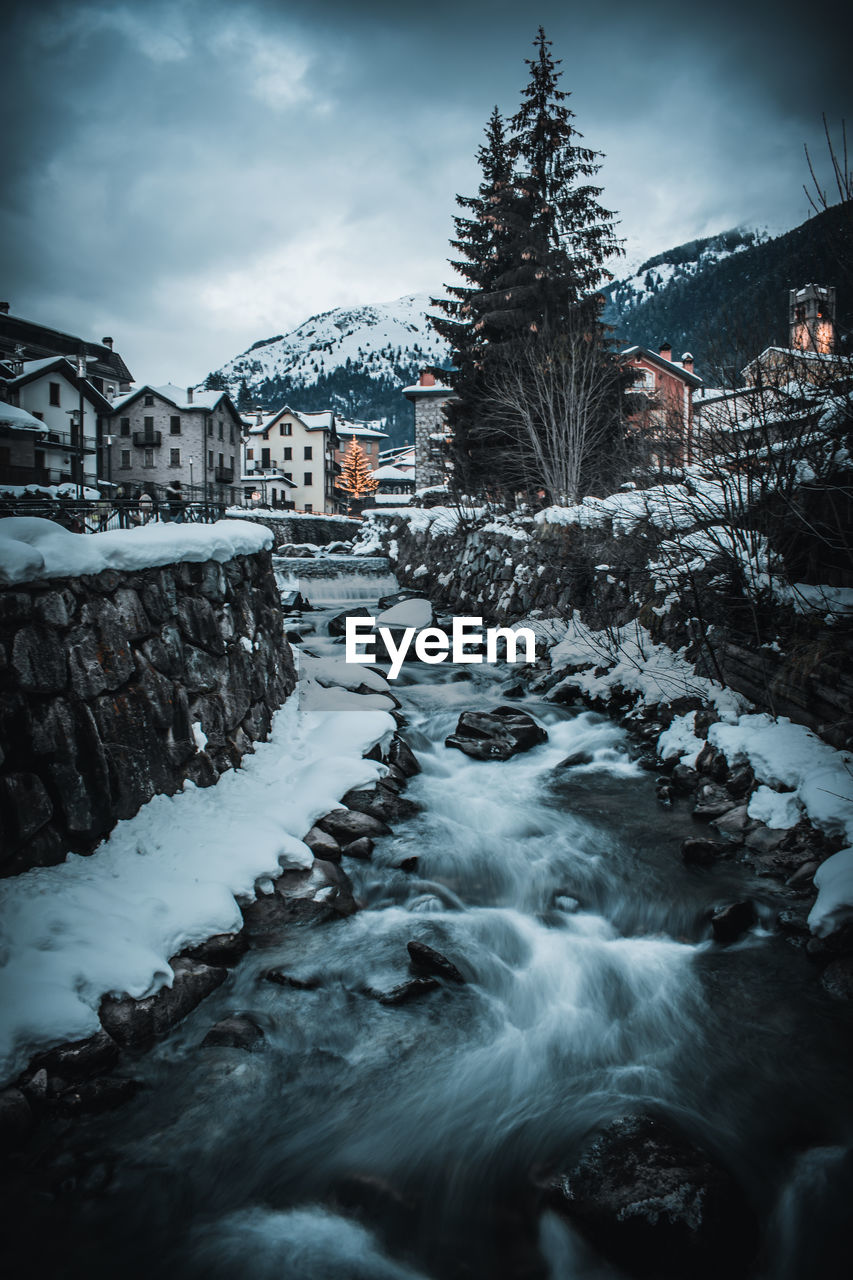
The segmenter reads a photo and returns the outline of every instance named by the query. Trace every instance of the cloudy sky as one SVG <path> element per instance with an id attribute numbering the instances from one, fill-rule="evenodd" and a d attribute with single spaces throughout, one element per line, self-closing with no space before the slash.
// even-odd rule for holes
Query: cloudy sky
<path id="1" fill-rule="evenodd" d="M 540 21 L 554 44 L 580 132 L 605 158 L 600 174 L 606 206 L 618 210 L 630 260 L 742 223 L 784 230 L 806 218 L 804 142 L 825 168 L 821 116 L 853 122 L 850 85 L 851 5 L 835 0 L 816 5 L 727 0 L 683 6 L 672 0 L 585 0 L 420 0 L 125 0 L 0 0 L 5 51 L 0 86 L 4 121 L 0 202 L 0 293 L 17 313 L 96 339 L 109 332 L 138 379 L 187 384 L 261 338 L 287 330 L 319 310 L 441 289 L 456 193 L 476 189 L 474 155 L 493 104 L 512 114 L 527 76 L 524 61 Z"/>

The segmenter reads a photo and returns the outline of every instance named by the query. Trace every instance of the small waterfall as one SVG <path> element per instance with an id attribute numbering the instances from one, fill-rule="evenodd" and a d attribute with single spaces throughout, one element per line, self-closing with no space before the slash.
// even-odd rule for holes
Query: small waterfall
<path id="1" fill-rule="evenodd" d="M 385 557 L 322 554 L 314 558 L 275 556 L 274 563 L 277 583 L 281 591 L 297 590 L 315 606 L 329 606 L 373 600 L 398 590 L 398 583 L 390 569 L 390 561 Z"/>

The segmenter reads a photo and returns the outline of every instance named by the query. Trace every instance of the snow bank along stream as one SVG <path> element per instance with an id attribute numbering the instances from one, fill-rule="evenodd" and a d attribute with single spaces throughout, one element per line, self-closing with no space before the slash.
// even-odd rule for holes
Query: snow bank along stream
<path id="1" fill-rule="evenodd" d="M 222 986 L 149 1054 L 122 1067 L 144 1086 L 134 1101 L 114 1114 L 84 1120 L 56 1150 L 51 1189 L 21 1221 L 31 1251 L 39 1239 L 64 1275 L 204 1277 L 311 1280 L 481 1280 L 527 1276 L 605 1280 L 618 1275 L 555 1214 L 538 1212 L 531 1189 L 544 1169 L 568 1167 L 596 1128 L 630 1111 L 663 1111 L 733 1173 L 767 1229 L 759 1275 L 787 1280 L 834 1274 L 827 1262 L 849 1188 L 852 1108 L 845 1067 L 850 1046 L 850 1015 L 815 984 L 805 959 L 771 931 L 773 889 L 725 863 L 706 871 L 682 865 L 678 846 L 697 826 L 679 806 L 663 811 L 625 732 L 602 715 L 529 697 L 522 704 L 547 728 L 549 741 L 504 763 L 474 761 L 443 745 L 462 710 L 500 705 L 506 671 L 412 667 L 395 685 L 422 770 L 405 793 L 422 809 L 377 843 L 371 861 L 344 860 L 362 910 L 344 921 L 293 924 L 244 957 Z M 272 738 L 243 769 L 208 791 L 155 801 L 117 836 L 159 862 L 179 898 L 198 898 L 196 927 L 231 928 L 234 895 L 288 848 L 299 862 L 298 830 L 351 786 L 366 783 L 379 766 L 352 760 L 351 747 L 375 739 L 389 715 L 331 691 L 326 723 L 301 728 L 280 712 Z M 377 1000 L 411 978 L 407 943 L 436 947 L 460 969 L 465 983 L 442 982 L 403 1005 Z M 325 634 L 324 620 L 347 604 L 376 598 L 376 579 L 351 583 L 348 602 L 317 580 L 335 608 L 303 617 L 311 673 L 327 672 L 343 650 Z M 708 912 L 747 893 L 758 903 L 758 922 L 732 947 L 711 941 Z M 235 1011 L 249 1014 L 264 1035 L 255 1051 L 201 1045 L 211 1026 Z M 155 949 L 178 941 L 166 899 L 149 909 Z M 46 964 L 61 932 L 41 942 Z M 142 870 L 137 898 L 148 896 Z"/>

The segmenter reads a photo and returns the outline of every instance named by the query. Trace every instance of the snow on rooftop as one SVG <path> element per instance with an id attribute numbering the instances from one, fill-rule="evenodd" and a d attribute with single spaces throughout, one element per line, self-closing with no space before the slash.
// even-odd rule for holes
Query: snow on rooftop
<path id="1" fill-rule="evenodd" d="M 375 469 L 372 474 L 375 479 L 382 480 L 399 480 L 411 482 L 413 478 L 411 470 L 404 470 L 391 464 L 387 464 Z"/>
<path id="2" fill-rule="evenodd" d="M 195 409 L 213 410 L 227 392 L 220 390 L 194 390 L 192 401 L 187 398 L 187 387 L 180 387 L 170 382 L 157 386 L 150 384 L 137 384 L 131 391 L 111 401 L 114 412 L 119 410 L 145 390 L 149 390 L 174 404 L 177 408 L 187 411 Z"/>
<path id="3" fill-rule="evenodd" d="M 299 412 L 295 415 L 305 424 L 308 429 L 330 429 L 334 420 L 334 413 L 330 410 L 325 411 L 308 413 Z"/>
<path id="4" fill-rule="evenodd" d="M 336 431 L 338 435 L 359 436 L 367 438 L 387 438 L 388 433 L 378 428 L 365 424 L 343 420 L 336 423 Z"/>
<path id="5" fill-rule="evenodd" d="M 402 388 L 402 395 L 408 395 L 412 393 L 425 394 L 432 394 L 439 393 L 447 395 L 453 394 L 453 389 L 449 386 L 437 381 L 433 384 L 425 385 L 418 383 Z"/>
<path id="6" fill-rule="evenodd" d="M 70 364 L 71 362 L 67 357 L 54 355 L 34 360 L 23 362 L 23 370 L 25 374 L 29 374 L 33 373 L 62 361 Z"/>
<path id="7" fill-rule="evenodd" d="M 37 430 L 42 432 L 47 430 L 45 423 L 20 407 L 0 401 L 0 424 L 13 429 L 24 430 L 29 432 Z"/>
<path id="8" fill-rule="evenodd" d="M 150 388 L 156 393 L 167 399 L 173 400 L 177 407 L 187 410 L 197 408 L 213 409 L 227 393 L 221 390 L 202 390 L 193 392 L 192 402 L 188 399 L 186 386 L 182 388 L 170 383 Z"/>
<path id="9" fill-rule="evenodd" d="M 131 571 L 178 562 L 226 561 L 238 555 L 254 553 L 271 548 L 273 539 L 271 532 L 259 525 L 237 520 L 221 520 L 211 524 L 152 523 L 135 529 L 91 534 L 75 534 L 53 521 L 35 517 L 11 517 L 0 520 L 0 583 L 12 583 L 97 573 L 108 568 Z"/>

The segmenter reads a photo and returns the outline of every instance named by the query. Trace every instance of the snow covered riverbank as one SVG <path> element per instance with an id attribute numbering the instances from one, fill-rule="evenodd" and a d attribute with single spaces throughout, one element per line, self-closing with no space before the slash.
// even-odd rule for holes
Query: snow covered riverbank
<path id="1" fill-rule="evenodd" d="M 275 717 L 270 740 L 259 744 L 240 769 L 224 774 L 214 788 L 198 789 L 190 782 L 176 796 L 156 795 L 134 818 L 121 822 L 91 857 L 70 856 L 64 863 L 0 881 L 0 911 L 5 925 L 0 971 L 0 1081 L 14 1075 L 36 1050 L 97 1032 L 100 999 L 109 992 L 148 996 L 173 980 L 170 958 L 182 949 L 216 934 L 241 928 L 240 902 L 253 899 L 257 885 L 288 867 L 309 867 L 314 859 L 302 840 L 316 818 L 334 808 L 345 790 L 376 780 L 383 767 L 361 755 L 395 726 L 386 709 L 363 709 L 363 699 L 338 689 L 332 710 L 322 710 L 323 697 L 311 698 L 311 709 L 300 710 L 294 696 Z"/>

